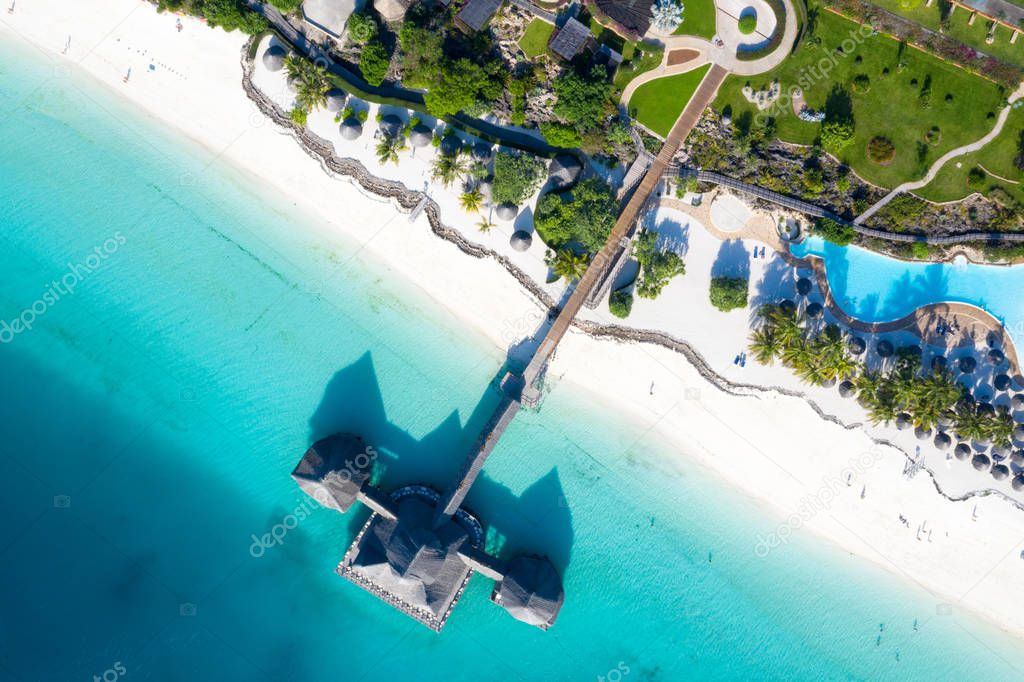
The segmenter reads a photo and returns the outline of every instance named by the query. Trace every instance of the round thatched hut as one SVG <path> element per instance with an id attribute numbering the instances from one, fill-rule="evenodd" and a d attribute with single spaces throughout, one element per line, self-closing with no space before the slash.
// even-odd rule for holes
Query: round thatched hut
<path id="1" fill-rule="evenodd" d="M 523 230 L 516 230 L 510 238 L 510 246 L 517 251 L 524 252 L 528 250 L 532 244 L 532 236 L 530 233 Z"/>
<path id="2" fill-rule="evenodd" d="M 272 72 L 280 71 L 284 66 L 286 51 L 282 46 L 276 44 L 269 47 L 264 53 L 262 59 L 263 64 L 266 69 Z"/>

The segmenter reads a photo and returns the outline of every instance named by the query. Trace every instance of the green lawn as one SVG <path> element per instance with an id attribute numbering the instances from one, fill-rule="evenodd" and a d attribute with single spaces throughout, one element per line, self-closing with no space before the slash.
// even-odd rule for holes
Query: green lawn
<path id="1" fill-rule="evenodd" d="M 629 110 L 640 123 L 662 137 L 666 137 L 677 119 L 697 88 L 710 66 L 705 65 L 688 72 L 657 79 L 641 85 L 633 94 L 628 106 Z"/>
<path id="2" fill-rule="evenodd" d="M 621 92 L 629 82 L 641 74 L 657 67 L 662 61 L 664 50 L 662 46 L 642 42 L 638 43 L 628 42 L 624 47 L 623 54 L 624 60 L 617 70 L 613 80 L 615 89 Z"/>
<path id="3" fill-rule="evenodd" d="M 1024 174 L 1013 164 L 1018 152 L 1021 136 L 1024 132 L 1024 108 L 1017 108 L 1012 111 L 1000 135 L 979 151 L 956 158 L 947 163 L 931 183 L 913 193 L 933 201 L 950 201 L 962 198 L 976 190 L 967 186 L 967 175 L 970 169 L 979 165 L 985 170 L 1018 183 L 1024 182 Z M 999 188 L 1020 202 L 1024 202 L 1024 184 L 1015 184 L 1003 181 L 990 175 L 980 191 L 990 196 L 992 188 Z M 957 168 L 957 161 L 962 165 Z"/>
<path id="4" fill-rule="evenodd" d="M 947 35 L 980 51 L 1013 64 L 1024 66 L 1024 39 L 1019 38 L 1015 44 L 1009 44 L 1012 32 L 1008 27 L 1000 25 L 996 27 L 995 38 L 992 44 L 985 43 L 991 21 L 979 16 L 971 27 L 967 25 L 970 18 L 970 11 L 958 6 L 950 17 Z M 929 8 L 924 0 L 870 0 L 873 4 L 907 18 L 935 31 L 941 31 L 939 2 L 933 2 Z"/>
<path id="5" fill-rule="evenodd" d="M 898 42 L 882 35 L 871 35 L 846 55 L 836 49 L 856 31 L 858 25 L 832 13 L 820 11 L 814 35 L 804 39 L 795 53 L 773 71 L 754 77 L 730 76 L 723 85 L 714 105 L 718 111 L 730 106 L 733 121 L 760 113 L 740 93 L 747 81 L 756 90 L 766 87 L 777 78 L 784 94 L 797 84 L 803 85 L 807 106 L 817 110 L 841 109 L 845 98 L 854 113 L 855 139 L 837 156 L 868 181 L 887 188 L 923 176 L 928 166 L 945 152 L 982 137 L 994 124 L 986 115 L 999 109 L 1003 95 L 999 86 L 911 47 L 901 48 Z M 778 138 L 798 144 L 812 144 L 820 134 L 820 125 L 799 120 L 789 105 L 774 109 Z M 865 152 L 868 141 L 881 134 L 896 144 L 896 158 L 888 165 L 878 165 L 868 160 Z M 854 93 L 850 83 L 858 75 L 867 75 L 869 82 L 868 92 Z M 933 147 L 924 143 L 926 133 L 934 126 L 940 127 L 941 141 Z M 835 63 L 827 77 L 821 78 L 816 65 Z M 930 83 L 930 101 L 925 107 L 921 95 L 926 83 Z M 898 68 L 901 59 L 906 68 Z"/>
<path id="6" fill-rule="evenodd" d="M 709 39 L 713 38 L 716 32 L 716 12 L 713 0 L 684 0 L 683 21 L 672 35 L 690 35 Z"/>
<path id="7" fill-rule="evenodd" d="M 534 18 L 528 25 L 522 37 L 519 41 L 519 45 L 527 57 L 532 59 L 546 52 L 549 41 L 554 30 L 554 26 L 540 19 Z"/>

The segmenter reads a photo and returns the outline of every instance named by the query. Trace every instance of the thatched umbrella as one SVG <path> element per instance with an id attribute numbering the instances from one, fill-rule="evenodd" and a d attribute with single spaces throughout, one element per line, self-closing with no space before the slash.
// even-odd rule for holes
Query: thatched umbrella
<path id="1" fill-rule="evenodd" d="M 1006 459 L 1011 454 L 1012 450 L 1011 446 L 1008 443 L 1002 442 L 992 446 L 991 450 L 993 458 L 999 461 Z"/>
<path id="2" fill-rule="evenodd" d="M 345 92 L 337 88 L 330 89 L 326 96 L 326 109 L 330 112 L 336 113 L 341 111 L 344 107 L 347 99 L 347 96 Z"/>
<path id="3" fill-rule="evenodd" d="M 1005 465 L 997 464 L 991 468 L 991 472 L 992 477 L 996 480 L 1005 480 L 1009 475 L 1009 469 Z"/>
<path id="4" fill-rule="evenodd" d="M 284 48 L 279 45 L 273 45 L 264 52 L 262 59 L 265 68 L 272 72 L 280 71 L 283 67 L 286 54 Z"/>
<path id="5" fill-rule="evenodd" d="M 503 203 L 498 206 L 495 211 L 495 214 L 498 219 L 505 221 L 510 221 L 514 220 L 518 214 L 518 207 L 509 203 Z"/>
<path id="6" fill-rule="evenodd" d="M 823 313 L 823 307 L 820 303 L 816 302 L 812 302 L 807 306 L 806 311 L 807 316 L 812 319 L 817 319 L 821 317 Z"/>
<path id="7" fill-rule="evenodd" d="M 440 149 L 441 153 L 447 156 L 455 156 L 462 150 L 462 142 L 457 135 L 452 134 L 443 137 L 440 144 Z"/>
<path id="8" fill-rule="evenodd" d="M 912 425 L 912 419 L 910 415 L 906 413 L 899 413 L 896 418 L 895 424 L 898 430 L 905 430 Z"/>
<path id="9" fill-rule="evenodd" d="M 970 458 L 972 453 L 972 449 L 968 443 L 960 442 L 955 446 L 954 453 L 957 459 L 964 461 Z"/>
<path id="10" fill-rule="evenodd" d="M 414 147 L 421 148 L 428 146 L 431 142 L 433 137 L 432 131 L 427 127 L 421 124 L 412 127 L 414 128 L 410 131 L 409 140 L 410 145 Z"/>
<path id="11" fill-rule="evenodd" d="M 493 186 L 491 182 L 485 180 L 478 183 L 476 186 L 487 203 L 490 203 L 493 199 Z"/>
<path id="12" fill-rule="evenodd" d="M 938 449 L 944 451 L 949 449 L 952 443 L 951 437 L 946 433 L 941 431 L 936 434 L 933 442 Z"/>
<path id="13" fill-rule="evenodd" d="M 1013 490 L 1018 491 L 1024 490 L 1024 472 L 1014 477 L 1011 483 Z"/>
<path id="14" fill-rule="evenodd" d="M 972 462 L 973 467 L 977 470 L 981 471 L 988 470 L 991 464 L 990 459 L 986 455 L 982 454 L 978 454 L 973 457 Z"/>
<path id="15" fill-rule="evenodd" d="M 893 344 L 889 341 L 883 339 L 876 344 L 876 351 L 879 356 L 883 358 L 887 358 L 893 355 L 895 350 Z"/>
<path id="16" fill-rule="evenodd" d="M 493 157 L 493 148 L 489 143 L 483 142 L 479 142 L 472 147 L 472 155 L 474 160 L 480 163 L 486 164 L 490 162 Z"/>
<path id="17" fill-rule="evenodd" d="M 931 365 L 932 371 L 941 371 L 945 369 L 947 365 L 947 361 L 946 356 L 938 355 L 932 358 Z"/>
<path id="18" fill-rule="evenodd" d="M 998 349 L 991 349 L 988 354 L 988 359 L 991 364 L 997 366 L 1003 363 L 1005 359 L 1004 353 Z"/>
<path id="19" fill-rule="evenodd" d="M 1013 464 L 1019 467 L 1024 466 L 1024 450 L 1018 449 L 1011 453 L 1010 460 Z"/>
<path id="20" fill-rule="evenodd" d="M 947 430 L 953 427 L 955 423 L 955 414 L 950 412 L 946 412 L 939 415 L 935 422 L 944 430 Z"/>
<path id="21" fill-rule="evenodd" d="M 977 404 L 977 411 L 984 414 L 993 415 L 995 414 L 995 408 L 990 402 L 986 401 L 982 401 Z"/>
<path id="22" fill-rule="evenodd" d="M 922 356 L 923 352 L 920 345 L 914 344 L 909 344 L 911 345 L 902 346 L 900 350 L 902 355 L 909 357 L 913 356 L 919 358 Z"/>
<path id="23" fill-rule="evenodd" d="M 852 396 L 855 392 L 855 388 L 853 383 L 848 380 L 844 380 L 839 384 L 838 391 L 841 396 L 845 398 Z"/>
<path id="24" fill-rule="evenodd" d="M 530 233 L 523 230 L 516 230 L 510 238 L 510 246 L 517 251 L 524 252 L 528 250 L 532 244 L 532 236 Z"/>
<path id="25" fill-rule="evenodd" d="M 915 436 L 919 440 L 925 440 L 931 437 L 932 430 L 930 428 L 926 429 L 919 426 L 914 428 Z"/>
<path id="26" fill-rule="evenodd" d="M 812 283 L 810 279 L 805 277 L 800 277 L 796 282 L 796 290 L 799 295 L 803 296 L 807 296 L 810 292 L 812 288 Z"/>
<path id="27" fill-rule="evenodd" d="M 1015 426 L 1013 432 L 1013 438 L 1015 441 L 1024 443 L 1024 423 L 1020 423 L 1018 422 Z"/>
<path id="28" fill-rule="evenodd" d="M 1013 396 L 1011 403 L 1013 409 L 1018 410 L 1024 410 L 1024 393 L 1018 393 Z"/>
<path id="29" fill-rule="evenodd" d="M 963 356 L 958 361 L 958 365 L 961 372 L 967 374 L 973 373 L 977 366 L 977 362 L 975 358 L 970 356 Z"/>
<path id="30" fill-rule="evenodd" d="M 779 303 L 779 307 L 781 311 L 789 315 L 795 314 L 796 310 L 796 304 L 792 300 L 788 299 L 784 299 Z"/>
<path id="31" fill-rule="evenodd" d="M 552 160 L 549 165 L 548 172 L 548 179 L 554 189 L 560 190 L 567 188 L 576 182 L 582 170 L 582 165 L 578 159 L 573 155 L 567 154 L 558 154 Z"/>
<path id="32" fill-rule="evenodd" d="M 858 356 L 864 353 L 866 349 L 866 342 L 860 337 L 851 336 L 848 341 L 847 345 L 849 350 L 852 355 Z"/>
<path id="33" fill-rule="evenodd" d="M 404 123 L 396 114 L 387 114 L 382 116 L 379 122 L 379 128 L 382 134 L 390 138 L 396 138 L 401 135 L 404 128 Z"/>
<path id="34" fill-rule="evenodd" d="M 340 125 L 339 129 L 342 138 L 349 141 L 354 140 L 360 137 L 363 131 L 361 122 L 356 118 L 352 117 L 344 120 Z"/>
<path id="35" fill-rule="evenodd" d="M 993 384 L 997 391 L 1006 391 L 1010 388 L 1011 380 L 1009 376 L 1005 374 L 1000 374 L 995 377 Z"/>

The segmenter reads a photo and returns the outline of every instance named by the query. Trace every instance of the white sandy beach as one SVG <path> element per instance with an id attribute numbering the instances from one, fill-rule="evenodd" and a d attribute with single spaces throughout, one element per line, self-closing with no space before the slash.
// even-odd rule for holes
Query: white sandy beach
<path id="1" fill-rule="evenodd" d="M 575 330 L 562 342 L 548 380 L 573 382 L 651 424 L 677 447 L 679 468 L 701 466 L 717 473 L 781 520 L 778 538 L 810 530 L 934 593 L 937 615 L 955 618 L 962 608 L 974 611 L 1024 638 L 1024 511 L 994 494 L 952 503 L 940 494 L 927 471 L 905 478 L 906 454 L 896 448 L 877 445 L 866 431 L 823 420 L 803 398 L 768 391 L 733 397 L 711 385 L 679 354 L 654 346 L 597 341 Z M 432 234 L 424 216 L 412 224 L 386 202 L 367 196 L 348 182 L 331 177 L 287 134 L 263 117 L 241 89 L 240 51 L 246 37 L 213 29 L 186 17 L 179 33 L 174 15 L 160 15 L 142 0 L 19 0 L 14 14 L 0 13 L 0 36 L 36 46 L 53 64 L 56 79 L 79 67 L 135 103 L 149 115 L 193 138 L 217 156 L 240 166 L 288 197 L 300 210 L 343 232 L 504 348 L 535 331 L 544 315 L 529 295 L 492 259 L 473 259 Z M 694 345 L 716 371 L 734 381 L 780 387 L 803 393 L 847 425 L 865 419 L 855 402 L 841 400 L 832 389 L 807 389 L 781 367 L 737 366 L 732 361 L 745 347 L 748 311 L 716 312 L 707 302 L 707 278 L 723 244 L 679 212 L 663 209 L 649 219 L 686 242 L 687 275 L 673 282 L 656 303 L 637 299 L 630 325 L 661 329 Z M 507 241 L 515 226 L 501 222 L 487 235 L 475 230 L 476 218 L 459 210 L 455 192 L 431 187 L 446 223 L 463 230 L 466 236 L 507 256 L 543 286 L 547 270 L 539 239 L 526 254 L 511 251 Z M 432 147 L 404 153 L 400 165 L 381 168 L 372 157 L 372 114 L 362 138 L 338 152 L 362 159 L 371 172 L 423 190 Z M 938 471 L 958 469 L 938 478 L 951 497 L 996 485 L 961 462 L 947 462 L 928 445 L 928 466 Z M 285 106 L 284 75 L 256 71 L 254 83 Z M 310 129 L 333 141 L 337 136 L 333 114 L 318 112 L 310 116 Z M 752 282 L 766 273 L 776 287 L 777 258 L 749 260 Z M 918 443 L 911 434 L 873 428 L 875 437 L 889 438 L 910 453 Z M 749 561 L 758 559 L 777 540 L 751 535 Z M 607 323 L 618 322 L 603 310 L 586 314 Z M 736 241 L 731 247 L 749 253 L 755 245 Z M 557 300 L 564 285 L 545 286 Z"/>

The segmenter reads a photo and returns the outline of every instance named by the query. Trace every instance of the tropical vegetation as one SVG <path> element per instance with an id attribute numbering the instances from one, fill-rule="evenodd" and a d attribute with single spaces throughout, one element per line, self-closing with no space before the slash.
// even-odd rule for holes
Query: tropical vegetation
<path id="1" fill-rule="evenodd" d="M 730 277 L 720 276 L 711 278 L 709 289 L 710 301 L 714 307 L 721 311 L 726 312 L 739 308 L 746 308 L 748 299 L 748 278 L 742 277 Z"/>
<path id="2" fill-rule="evenodd" d="M 506 203 L 518 205 L 532 195 L 540 186 L 543 177 L 544 169 L 543 163 L 534 156 L 527 154 L 504 152 L 499 152 L 495 155 L 494 164 L 494 177 L 492 185 L 492 194 L 494 202 L 498 204 Z"/>
<path id="3" fill-rule="evenodd" d="M 534 221 L 538 235 L 551 249 L 560 249 L 568 244 L 580 245 L 587 253 L 595 253 L 603 246 L 614 224 L 617 212 L 617 201 L 611 188 L 599 178 L 591 177 L 579 183 L 570 191 L 545 194 L 537 204 Z"/>
<path id="4" fill-rule="evenodd" d="M 570 248 L 562 248 L 555 251 L 549 250 L 546 255 L 545 262 L 559 280 L 563 278 L 570 283 L 579 279 L 583 276 L 589 263 L 589 259 L 586 254 L 578 254 Z"/>
<path id="5" fill-rule="evenodd" d="M 673 277 L 685 274 L 685 265 L 681 256 L 672 250 L 658 244 L 658 233 L 645 230 L 637 239 L 632 253 L 640 265 L 640 273 L 636 288 L 636 294 L 643 298 L 653 299 L 657 297 Z"/>

